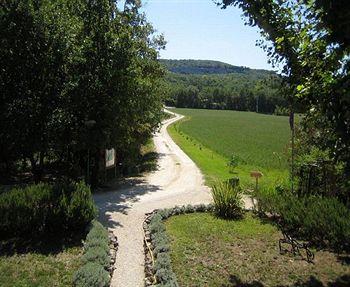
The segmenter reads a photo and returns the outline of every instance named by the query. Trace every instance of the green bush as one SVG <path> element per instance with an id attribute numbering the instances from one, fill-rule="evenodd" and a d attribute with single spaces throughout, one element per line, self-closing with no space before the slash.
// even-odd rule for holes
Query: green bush
<path id="1" fill-rule="evenodd" d="M 110 278 L 109 272 L 106 270 L 110 267 L 109 244 L 109 238 L 107 229 L 103 227 L 103 225 L 94 219 L 90 224 L 88 233 L 85 240 L 84 245 L 84 253 L 81 259 L 82 267 L 74 274 L 73 281 L 73 285 L 77 287 L 92 287 L 96 286 L 100 287 L 109 286 Z"/>
<path id="2" fill-rule="evenodd" d="M 108 242 L 108 232 L 104 226 L 99 222 L 97 220 L 93 220 L 90 225 L 89 227 L 89 231 L 86 238 L 86 241 L 94 240 L 95 239 L 99 239 L 97 240 Z"/>
<path id="3" fill-rule="evenodd" d="M 22 188 L 15 188 L 7 192 L 0 194 L 0 237 L 4 238 L 20 236 L 27 236 L 31 237 L 35 235 L 39 236 L 43 234 L 50 235 L 60 233 L 71 233 L 84 230 L 91 220 L 95 217 L 96 211 L 90 189 L 83 183 L 62 184 L 54 186 L 41 183 L 42 184 L 32 185 Z"/>
<path id="4" fill-rule="evenodd" d="M 84 250 L 88 250 L 94 248 L 102 248 L 107 254 L 109 250 L 108 242 L 107 240 L 103 240 L 100 238 L 93 238 L 89 240 L 87 240 L 85 241 L 84 246 Z"/>
<path id="5" fill-rule="evenodd" d="M 82 260 L 83 264 L 87 264 L 88 262 L 97 263 L 104 267 L 104 268 L 108 268 L 110 263 L 110 258 L 108 253 L 103 247 L 99 246 L 95 246 L 93 247 L 87 248 L 83 256 L 82 255 Z"/>
<path id="6" fill-rule="evenodd" d="M 288 192 L 281 193 L 265 190 L 257 194 L 258 204 L 261 211 L 272 214 L 280 218 L 280 222 L 284 229 L 295 236 L 309 241 L 319 246 L 329 247 L 338 250 L 350 250 L 350 210 L 345 205 L 335 198 L 315 196 L 302 196 L 298 197 Z"/>
<path id="7" fill-rule="evenodd" d="M 105 287 L 109 286 L 110 280 L 110 276 L 109 274 L 100 264 L 96 263 L 88 262 L 88 263 L 84 265 L 74 274 L 73 281 L 73 285 L 77 287 Z"/>
<path id="8" fill-rule="evenodd" d="M 214 204 L 214 212 L 219 216 L 224 218 L 235 219 L 243 217 L 243 209 L 242 194 L 241 190 L 239 186 L 235 186 L 226 181 L 222 183 L 218 183 L 212 187 L 212 193 Z"/>

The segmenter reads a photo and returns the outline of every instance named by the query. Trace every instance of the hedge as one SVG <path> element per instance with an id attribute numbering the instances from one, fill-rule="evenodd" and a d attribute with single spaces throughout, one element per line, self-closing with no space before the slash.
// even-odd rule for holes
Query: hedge
<path id="1" fill-rule="evenodd" d="M 110 275 L 107 269 L 110 265 L 109 246 L 109 240 L 108 231 L 97 221 L 95 220 L 90 223 L 88 234 L 84 243 L 84 253 L 82 257 L 82 265 L 76 272 L 73 277 L 73 286 L 80 287 L 105 287 L 109 286 L 110 282 Z"/>

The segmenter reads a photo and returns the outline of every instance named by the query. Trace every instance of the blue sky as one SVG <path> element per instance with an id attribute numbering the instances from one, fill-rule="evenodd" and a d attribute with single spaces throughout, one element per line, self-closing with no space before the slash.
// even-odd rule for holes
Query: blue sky
<path id="1" fill-rule="evenodd" d="M 161 52 L 161 58 L 174 59 L 198 59 L 217 60 L 239 66 L 245 66 L 253 68 L 272 69 L 267 62 L 267 57 L 264 51 L 259 47 L 255 46 L 256 40 L 260 38 L 257 28 L 246 26 L 241 18 L 241 11 L 233 7 L 223 10 L 216 6 L 212 0 L 143 0 L 144 10 L 148 19 L 153 25 L 159 33 L 163 33 L 168 43 L 166 50 Z"/>

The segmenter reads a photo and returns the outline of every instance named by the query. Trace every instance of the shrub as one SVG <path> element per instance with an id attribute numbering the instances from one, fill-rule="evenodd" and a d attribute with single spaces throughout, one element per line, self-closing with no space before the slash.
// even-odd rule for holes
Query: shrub
<path id="1" fill-rule="evenodd" d="M 87 248 L 83 256 L 82 255 L 82 260 L 83 264 L 87 264 L 88 262 L 97 263 L 104 267 L 104 268 L 108 268 L 110 263 L 110 259 L 109 257 L 108 250 L 106 253 L 106 251 L 103 247 L 99 246 L 92 246 L 94 247 Z"/>
<path id="2" fill-rule="evenodd" d="M 73 281 L 73 285 L 77 287 L 105 287 L 109 286 L 110 280 L 110 275 L 100 264 L 89 262 L 88 263 L 84 265 L 74 274 Z"/>
<path id="3" fill-rule="evenodd" d="M 107 254 L 109 250 L 108 242 L 105 240 L 101 240 L 101 238 L 93 238 L 89 240 L 86 240 L 84 244 L 84 249 L 87 250 L 94 248 L 102 248 Z"/>
<path id="4" fill-rule="evenodd" d="M 212 192 L 214 204 L 214 212 L 219 216 L 225 218 L 234 219 L 243 217 L 243 210 L 242 193 L 240 187 L 232 185 L 228 182 L 224 182 L 222 183 L 218 183 L 212 187 Z"/>
<path id="5" fill-rule="evenodd" d="M 97 220 L 93 220 L 90 225 L 89 227 L 89 231 L 86 237 L 86 241 L 94 240 L 95 239 L 102 241 L 108 242 L 108 232 L 104 226 L 99 222 Z"/>
<path id="6" fill-rule="evenodd" d="M 259 207 L 263 212 L 273 214 L 280 217 L 280 221 L 284 229 L 295 236 L 309 241 L 319 246 L 330 247 L 337 250 L 350 250 L 350 210 L 345 205 L 335 198 L 315 196 L 302 196 L 298 197 L 288 192 L 280 193 L 264 190 L 263 192 L 259 192 L 257 196 Z"/>
<path id="7" fill-rule="evenodd" d="M 36 235 L 39 236 L 44 233 L 48 235 L 63 233 L 71 233 L 84 230 L 88 224 L 95 216 L 96 212 L 91 193 L 89 188 L 83 183 L 66 184 L 54 186 L 41 183 L 42 184 L 32 185 L 22 188 L 15 188 L 7 192 L 0 194 L 0 237 L 30 236 Z"/>
<path id="8" fill-rule="evenodd" d="M 106 270 L 110 267 L 109 244 L 109 240 L 108 231 L 102 226 L 103 225 L 94 219 L 89 226 L 89 231 L 86 237 L 84 244 L 84 253 L 81 259 L 82 263 L 82 267 L 74 274 L 73 281 L 73 285 L 77 287 L 85 287 L 96 286 L 100 287 L 109 286 L 110 278 L 109 272 Z"/>

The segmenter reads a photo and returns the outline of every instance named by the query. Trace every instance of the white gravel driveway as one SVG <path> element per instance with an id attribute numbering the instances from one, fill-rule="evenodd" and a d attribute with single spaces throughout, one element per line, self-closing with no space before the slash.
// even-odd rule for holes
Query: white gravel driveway
<path id="1" fill-rule="evenodd" d="M 100 212 L 100 219 L 102 223 L 113 231 L 118 238 L 119 242 L 119 248 L 116 261 L 116 269 L 113 275 L 111 287 L 133 287 L 144 286 L 144 265 L 143 242 L 143 233 L 142 224 L 146 213 L 159 208 L 173 207 L 177 205 L 207 203 L 211 202 L 211 197 L 209 188 L 205 186 L 203 177 L 199 169 L 189 157 L 176 145 L 167 132 L 167 126 L 183 117 L 177 114 L 176 117 L 165 121 L 160 131 L 154 137 L 156 150 L 159 155 L 158 166 L 158 170 L 141 178 L 132 178 L 127 180 L 125 186 L 114 190 L 94 195 L 95 200 Z"/>

